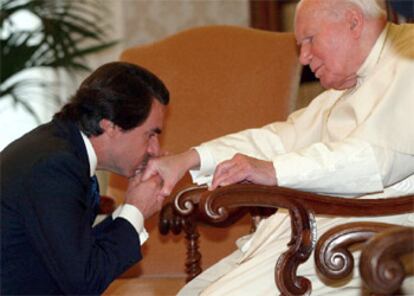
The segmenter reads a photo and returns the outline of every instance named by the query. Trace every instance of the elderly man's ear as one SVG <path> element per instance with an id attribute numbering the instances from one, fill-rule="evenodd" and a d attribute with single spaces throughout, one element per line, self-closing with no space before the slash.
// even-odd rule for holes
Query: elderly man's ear
<path id="1" fill-rule="evenodd" d="M 363 14 L 361 10 L 351 8 L 346 11 L 345 17 L 347 26 L 347 28 L 355 39 L 359 39 L 361 36 L 364 26 L 365 19 Z"/>

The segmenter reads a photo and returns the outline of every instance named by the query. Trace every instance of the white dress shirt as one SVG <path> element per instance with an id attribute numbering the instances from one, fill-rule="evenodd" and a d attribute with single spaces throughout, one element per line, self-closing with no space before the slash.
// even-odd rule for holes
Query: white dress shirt
<path id="1" fill-rule="evenodd" d="M 139 209 L 132 205 L 128 204 L 124 204 L 119 206 L 112 214 L 112 219 L 117 219 L 122 218 L 128 221 L 134 228 L 139 236 L 141 246 L 149 237 L 148 233 L 144 227 L 144 218 L 142 214 Z M 81 132 L 82 138 L 85 144 L 86 149 L 88 157 L 90 168 L 90 176 L 95 175 L 97 163 L 97 157 L 92 145 L 90 141 L 85 134 Z"/>

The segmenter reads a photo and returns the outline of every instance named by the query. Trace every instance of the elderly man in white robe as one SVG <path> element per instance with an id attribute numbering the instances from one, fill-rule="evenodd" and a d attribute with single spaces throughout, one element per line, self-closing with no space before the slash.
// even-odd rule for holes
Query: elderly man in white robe
<path id="1" fill-rule="evenodd" d="M 143 177 L 159 174 L 164 180 L 163 192 L 168 195 L 178 180 L 189 170 L 195 183 L 210 182 L 210 190 L 243 181 L 272 186 L 276 185 L 308 191 L 342 196 L 346 198 L 375 198 L 410 194 L 414 193 L 414 25 L 398 25 L 387 23 L 385 12 L 377 0 L 302 0 L 298 5 L 295 18 L 295 35 L 299 46 L 301 63 L 310 67 L 326 90 L 311 102 L 309 106 L 293 113 L 286 122 L 276 122 L 258 129 L 252 129 L 229 135 L 204 143 L 181 154 L 151 160 Z M 274 279 L 274 264 L 279 255 L 284 252 L 290 237 L 290 222 L 287 212 L 280 211 L 261 222 L 255 234 L 239 240 L 237 250 L 201 274 L 181 290 L 180 295 L 278 295 Z M 318 295 L 336 293 L 340 291 L 341 295 L 360 295 L 362 285 L 357 274 L 344 286 L 332 286 L 322 282 L 316 274 L 313 257 L 299 267 L 298 274 L 304 275 L 312 281 L 313 294 Z M 363 219 L 316 217 L 318 235 L 335 225 Z M 414 218 L 412 214 L 375 218 L 378 221 L 414 226 Z"/>

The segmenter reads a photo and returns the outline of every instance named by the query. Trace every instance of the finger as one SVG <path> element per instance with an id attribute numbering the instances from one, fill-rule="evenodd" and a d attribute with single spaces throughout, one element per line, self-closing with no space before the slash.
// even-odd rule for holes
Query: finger
<path id="1" fill-rule="evenodd" d="M 153 161 L 149 162 L 145 170 L 142 174 L 142 181 L 145 181 L 154 176 L 158 174 L 157 169 Z"/>
<path id="2" fill-rule="evenodd" d="M 228 171 L 224 171 L 218 172 L 216 171 L 213 176 L 213 179 L 211 184 L 209 188 L 209 190 L 215 190 L 221 183 L 223 179 L 225 179 L 230 172 Z"/>
<path id="3" fill-rule="evenodd" d="M 227 176 L 228 177 L 223 179 L 216 185 L 219 186 L 226 186 L 238 183 L 243 181 L 246 179 L 246 175 L 245 172 L 241 171 L 239 171 Z"/>
<path id="4" fill-rule="evenodd" d="M 236 168 L 231 170 L 215 179 L 213 179 L 213 182 L 211 186 L 211 190 L 213 190 L 220 186 L 226 186 L 241 182 L 242 181 L 246 179 L 247 173 L 246 171 L 238 167 Z"/>
<path id="5" fill-rule="evenodd" d="M 225 178 L 230 174 L 232 170 L 236 169 L 238 165 L 238 162 L 233 159 L 222 162 L 218 165 L 213 175 L 213 179 L 212 184 L 210 187 L 210 190 L 214 190 L 217 186 L 217 184 L 221 182 L 221 180 Z"/>
<path id="6" fill-rule="evenodd" d="M 172 190 L 173 189 L 168 189 L 172 187 L 171 185 L 167 184 L 167 186 L 165 186 L 165 182 L 160 175 L 159 176 L 158 174 L 151 177 L 150 177 L 149 181 L 151 181 L 155 182 L 157 188 L 159 188 L 159 194 L 161 194 L 165 196 L 169 194 Z M 168 191 L 169 193 L 163 194 L 163 191 Z"/>
<path id="7" fill-rule="evenodd" d="M 171 193 L 174 187 L 174 184 L 173 184 L 169 182 L 164 181 L 164 183 L 161 190 L 161 194 L 165 197 L 165 196 L 169 196 Z"/>
<path id="8" fill-rule="evenodd" d="M 165 195 L 164 197 L 162 194 L 158 194 L 157 197 L 158 202 L 162 205 L 165 199 Z"/>
<path id="9" fill-rule="evenodd" d="M 221 163 L 216 167 L 213 177 L 213 179 L 216 178 L 221 177 L 219 176 L 224 175 L 228 174 L 229 171 L 237 166 L 237 162 L 234 162 L 234 160 L 228 160 Z"/>
<path id="10" fill-rule="evenodd" d="M 163 182 L 162 178 L 158 175 L 155 175 L 151 177 L 146 181 L 151 182 L 152 182 L 153 185 L 155 190 L 158 190 L 156 191 L 160 192 L 163 186 Z"/>

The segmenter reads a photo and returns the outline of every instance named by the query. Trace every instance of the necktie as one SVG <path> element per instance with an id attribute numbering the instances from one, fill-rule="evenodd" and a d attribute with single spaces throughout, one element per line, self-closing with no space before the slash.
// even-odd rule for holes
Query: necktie
<path id="1" fill-rule="evenodd" d="M 93 203 L 94 207 L 99 208 L 100 199 L 99 186 L 98 181 L 96 175 L 95 175 L 91 177 L 91 195 L 93 199 Z"/>

